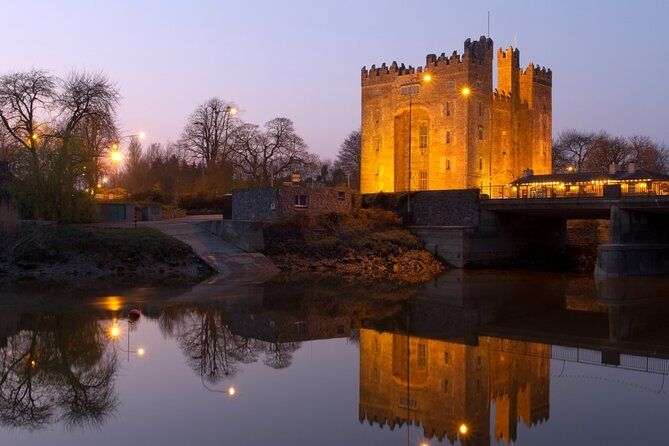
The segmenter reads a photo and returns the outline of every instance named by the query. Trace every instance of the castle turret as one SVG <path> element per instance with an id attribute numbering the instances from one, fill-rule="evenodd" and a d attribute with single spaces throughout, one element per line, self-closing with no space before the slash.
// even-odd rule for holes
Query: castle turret
<path id="1" fill-rule="evenodd" d="M 497 53 L 498 79 L 498 89 L 502 92 L 509 94 L 518 99 L 518 97 L 520 86 L 519 75 L 520 77 L 520 57 L 519 50 L 509 46 L 506 50 L 499 49 Z"/>

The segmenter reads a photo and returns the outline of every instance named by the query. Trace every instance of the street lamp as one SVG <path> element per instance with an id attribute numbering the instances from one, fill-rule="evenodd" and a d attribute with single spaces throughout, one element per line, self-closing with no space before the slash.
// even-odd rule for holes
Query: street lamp
<path id="1" fill-rule="evenodd" d="M 412 177 L 411 166 L 412 144 L 412 109 L 413 95 L 419 92 L 418 88 L 413 89 L 425 82 L 429 82 L 433 79 L 431 73 L 426 73 L 420 78 L 416 77 L 411 80 L 400 85 L 401 88 L 408 87 L 407 93 L 409 96 L 409 131 L 408 160 L 408 172 L 407 195 L 407 223 L 411 223 L 411 181 Z"/>

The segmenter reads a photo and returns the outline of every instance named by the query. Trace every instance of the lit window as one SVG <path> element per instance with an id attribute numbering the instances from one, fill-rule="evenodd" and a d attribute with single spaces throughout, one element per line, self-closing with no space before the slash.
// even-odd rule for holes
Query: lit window
<path id="1" fill-rule="evenodd" d="M 307 195 L 295 195 L 295 207 L 304 208 L 308 207 L 308 199 Z"/>
<path id="2" fill-rule="evenodd" d="M 484 131 L 483 126 L 479 126 L 478 129 L 478 138 L 479 140 L 483 140 L 484 138 Z"/>
<path id="3" fill-rule="evenodd" d="M 428 172 L 425 170 L 421 170 L 419 176 L 420 174 L 420 185 L 419 183 L 420 190 L 428 190 Z"/>
<path id="4" fill-rule="evenodd" d="M 451 142 L 451 133 L 452 132 L 448 131 L 446 133 L 446 144 L 450 144 Z"/>
<path id="5" fill-rule="evenodd" d="M 419 148 L 427 148 L 428 144 L 428 126 L 426 122 L 421 122 L 419 126 Z"/>

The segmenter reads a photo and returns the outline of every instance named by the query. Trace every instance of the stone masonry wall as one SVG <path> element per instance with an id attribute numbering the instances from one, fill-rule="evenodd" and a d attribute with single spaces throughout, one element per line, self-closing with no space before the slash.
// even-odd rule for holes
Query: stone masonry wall
<path id="1" fill-rule="evenodd" d="M 273 188 L 257 188 L 255 189 L 234 189 L 232 195 L 232 216 L 233 220 L 266 220 L 278 218 L 279 214 L 277 204 L 277 189 Z"/>
<path id="2" fill-rule="evenodd" d="M 609 243 L 609 232 L 610 224 L 609 220 L 601 219 L 595 220 L 567 220 L 567 244 L 572 246 L 587 247 L 595 247 L 601 244 Z"/>
<path id="3" fill-rule="evenodd" d="M 422 226 L 478 226 L 480 221 L 479 191 L 475 189 L 466 190 L 445 190 L 412 192 L 411 201 L 413 217 L 412 224 Z M 396 213 L 404 218 L 406 214 L 406 193 L 392 193 L 388 194 L 368 194 L 362 196 L 362 207 L 379 207 Z"/>
<path id="4" fill-rule="evenodd" d="M 323 187 L 281 187 L 279 188 L 237 189 L 233 190 L 232 213 L 233 220 L 252 220 L 261 221 L 275 219 L 298 212 L 312 214 L 317 214 L 327 212 L 346 212 L 352 209 L 352 199 L 351 194 L 348 190 Z M 296 196 L 306 196 L 306 206 L 296 206 Z"/>

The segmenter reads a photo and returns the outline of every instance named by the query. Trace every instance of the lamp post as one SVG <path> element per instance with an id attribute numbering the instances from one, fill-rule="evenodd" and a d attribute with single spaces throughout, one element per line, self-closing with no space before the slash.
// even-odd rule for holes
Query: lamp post
<path id="1" fill-rule="evenodd" d="M 409 96 L 409 131 L 408 158 L 407 162 L 408 168 L 407 199 L 407 223 L 411 223 L 412 219 L 411 212 L 411 181 L 412 177 L 411 166 L 412 144 L 412 102 L 413 95 L 419 92 L 418 88 L 413 89 L 425 82 L 429 82 L 433 79 L 431 73 L 426 73 L 420 78 L 416 77 L 409 81 L 401 84 L 400 87 L 403 88 L 407 87 L 407 93 Z"/>

